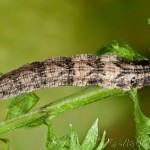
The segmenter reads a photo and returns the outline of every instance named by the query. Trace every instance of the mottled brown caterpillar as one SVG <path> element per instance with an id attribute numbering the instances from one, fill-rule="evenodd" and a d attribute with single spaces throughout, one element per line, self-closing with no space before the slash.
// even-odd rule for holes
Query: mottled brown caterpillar
<path id="1" fill-rule="evenodd" d="M 106 88 L 113 88 L 117 89 L 130 90 L 131 88 L 135 88 L 139 89 L 145 86 L 150 86 L 150 61 L 130 62 L 116 55 L 105 55 L 97 56 L 85 54 L 77 55 L 71 57 L 63 57 L 51 58 L 41 62 L 34 62 L 30 64 L 27 64 L 17 69 L 7 73 L 0 77 L 0 99 L 4 99 L 13 97 L 18 95 L 22 93 L 29 92 L 40 89 L 45 88 L 61 86 L 100 86 Z"/>

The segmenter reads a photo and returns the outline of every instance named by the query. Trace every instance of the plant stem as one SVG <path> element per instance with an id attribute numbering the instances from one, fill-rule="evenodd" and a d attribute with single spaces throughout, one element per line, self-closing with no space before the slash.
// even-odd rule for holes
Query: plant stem
<path id="1" fill-rule="evenodd" d="M 28 127 L 31 126 L 33 127 L 34 123 L 36 126 L 36 122 L 41 122 L 37 124 L 40 125 L 44 122 L 47 117 L 53 118 L 58 115 L 73 109 L 78 108 L 82 106 L 86 105 L 90 103 L 95 102 L 102 99 L 114 96 L 125 95 L 125 92 L 121 91 L 123 90 L 109 89 L 102 89 L 99 87 L 91 87 L 89 88 L 88 88 L 79 93 L 76 93 L 72 95 L 66 97 L 51 103 L 29 113 L 24 114 L 20 116 L 14 118 L 0 123 L 0 134 L 4 134 L 5 133 L 10 132 L 18 128 Z"/>

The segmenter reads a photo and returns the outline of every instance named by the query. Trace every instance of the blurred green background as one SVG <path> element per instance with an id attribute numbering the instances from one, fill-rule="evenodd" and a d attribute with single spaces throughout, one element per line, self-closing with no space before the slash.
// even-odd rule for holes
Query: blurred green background
<path id="1" fill-rule="evenodd" d="M 0 0 L 0 71 L 4 73 L 29 62 L 38 61 L 54 56 L 71 56 L 75 54 L 86 53 L 96 54 L 96 50 L 113 40 L 121 39 L 128 42 L 136 51 L 150 59 L 150 26 L 147 25 L 147 18 L 150 17 L 150 1 L 144 0 L 78 0 L 74 1 L 70 0 L 12 0 Z M 88 106 L 68 112 L 54 119 L 53 120 L 53 125 L 57 136 L 60 137 L 69 132 L 69 124 L 72 124 L 78 133 L 81 141 L 82 141 L 88 129 L 95 120 L 99 117 L 99 122 L 100 134 L 103 130 L 107 130 L 107 136 L 113 141 L 107 148 L 108 149 L 126 150 L 127 149 L 137 149 L 136 147 L 132 148 L 129 144 L 134 140 L 135 128 L 133 114 L 133 102 L 127 97 L 117 97 L 108 99 L 88 105 Z M 45 143 L 46 145 L 47 128 L 44 126 L 33 129 L 19 130 L 8 134 L 10 141 L 10 145 L 13 150 L 46 150 Z M 77 87 L 57 87 L 59 88 L 46 89 L 36 92 L 41 99 L 35 108 L 37 108 L 51 102 L 70 94 L 80 91 L 85 88 Z M 150 116 L 149 105 L 150 107 L 150 99 L 149 88 L 147 87 L 139 91 L 140 102 L 142 111 L 148 116 Z M 6 113 L 6 107 L 4 102 L 0 102 L 0 119 L 3 120 Z M 128 141 L 129 141 L 125 146 L 121 146 L 117 143 Z M 2 144 L 0 144 L 0 149 L 2 149 Z"/>

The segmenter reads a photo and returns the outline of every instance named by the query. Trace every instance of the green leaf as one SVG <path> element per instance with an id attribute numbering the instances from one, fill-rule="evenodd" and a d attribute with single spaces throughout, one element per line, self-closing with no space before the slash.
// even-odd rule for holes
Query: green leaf
<path id="1" fill-rule="evenodd" d="M 132 98 L 135 103 L 134 104 L 134 111 L 136 126 L 136 137 L 138 146 L 140 150 L 149 150 L 150 148 L 150 118 L 146 117 L 141 111 L 140 107 L 139 106 L 139 102 L 138 98 L 137 91 L 136 89 L 133 89 L 129 94 L 131 98 Z"/>
<path id="2" fill-rule="evenodd" d="M 47 118 L 45 122 L 46 126 L 47 124 L 48 129 L 47 140 L 47 145 L 46 143 L 47 149 L 48 150 L 67 150 L 67 147 L 69 147 L 69 143 L 70 139 L 68 136 L 64 136 L 61 138 L 57 138 L 54 133 L 52 126 L 52 122 L 50 118 Z"/>
<path id="3" fill-rule="evenodd" d="M 98 118 L 89 130 L 81 146 L 81 150 L 90 150 L 94 149 L 96 144 L 97 144 L 98 136 Z"/>
<path id="4" fill-rule="evenodd" d="M 25 114 L 26 113 L 38 102 L 39 98 L 39 97 L 35 95 L 37 94 L 32 93 L 24 93 L 26 94 L 22 94 L 9 100 L 10 101 L 6 101 L 6 103 L 8 107 L 7 117 L 5 118 L 9 119 L 13 118 L 22 114 Z"/>
<path id="5" fill-rule="evenodd" d="M 5 143 L 5 145 L 4 150 L 9 150 L 9 140 L 7 139 L 0 139 L 1 141 Z"/>
<path id="6" fill-rule="evenodd" d="M 108 54 L 114 54 L 119 56 L 133 61 L 134 60 L 139 60 L 137 61 L 146 60 L 146 58 L 145 58 L 133 50 L 132 47 L 130 47 L 128 43 L 120 40 L 113 40 L 113 41 L 107 44 L 103 47 L 97 51 L 98 56 L 99 55 Z"/>
<path id="7" fill-rule="evenodd" d="M 97 150 L 102 150 L 106 147 L 109 142 L 109 139 L 105 142 L 106 131 L 104 131 L 102 137 L 98 146 L 96 149 Z"/>
<path id="8" fill-rule="evenodd" d="M 46 147 L 47 145 L 47 150 L 67 150 L 69 146 L 68 147 L 68 143 L 69 137 L 68 136 L 64 136 L 61 138 L 56 138 L 51 141 L 47 141 Z"/>
<path id="9" fill-rule="evenodd" d="M 82 146 L 80 146 L 79 139 L 77 134 L 74 128 L 73 129 L 71 124 L 71 132 L 70 137 L 67 135 L 66 135 L 61 138 L 57 138 L 54 133 L 52 126 L 52 122 L 50 118 L 47 118 L 45 122 L 45 123 L 48 127 L 47 145 L 47 149 L 50 150 L 93 150 L 93 149 L 97 150 L 101 150 L 105 148 L 109 141 L 105 142 L 105 137 L 106 133 L 105 130 L 100 141 L 98 141 L 98 118 L 89 130 L 86 136 L 84 142 L 83 140 Z M 98 144 L 98 148 L 97 146 Z"/>
<path id="10" fill-rule="evenodd" d="M 75 130 L 75 129 L 72 128 L 71 133 L 70 147 L 70 150 L 80 150 L 80 146 L 78 136 Z M 71 125 L 71 127 L 72 127 L 72 126 Z"/>

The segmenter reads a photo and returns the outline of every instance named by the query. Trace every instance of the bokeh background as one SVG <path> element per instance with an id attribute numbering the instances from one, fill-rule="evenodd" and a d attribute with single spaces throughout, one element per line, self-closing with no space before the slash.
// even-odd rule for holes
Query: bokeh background
<path id="1" fill-rule="evenodd" d="M 150 1 L 144 0 L 78 0 L 74 1 L 66 0 L 8 0 L 0 0 L 0 71 L 4 73 L 29 62 L 38 61 L 54 56 L 71 56 L 75 54 L 88 53 L 95 54 L 97 49 L 103 46 L 110 41 L 120 39 L 128 42 L 136 51 L 150 59 L 150 26 L 147 25 L 147 18 L 150 17 Z M 116 143 L 128 141 L 130 142 L 135 141 L 134 135 L 135 133 L 135 129 L 133 113 L 133 101 L 127 97 L 117 97 L 103 100 L 75 110 L 66 113 L 53 119 L 53 125 L 57 136 L 60 137 L 69 132 L 69 124 L 72 124 L 77 131 L 81 141 L 82 141 L 88 129 L 95 120 L 99 117 L 99 123 L 100 135 L 104 129 L 107 131 L 107 136 L 114 141 L 113 145 L 110 143 L 107 149 L 127 150 L 125 149 L 137 149 L 136 147 L 132 148 L 126 144 L 122 147 Z M 45 143 L 46 145 L 47 128 L 42 126 L 37 128 L 20 130 L 7 134 L 10 140 L 10 145 L 13 150 L 46 150 Z M 58 87 L 58 88 L 39 90 L 41 91 L 36 92 L 41 99 L 35 108 L 37 108 L 63 97 L 82 90 L 85 88 L 77 87 Z M 150 113 L 149 109 L 150 103 L 149 87 L 139 90 L 140 103 L 142 111 L 148 116 L 150 117 Z M 3 120 L 6 112 L 5 102 L 0 102 L 0 119 Z M 0 145 L 0 149 L 2 149 L 2 142 Z"/>

